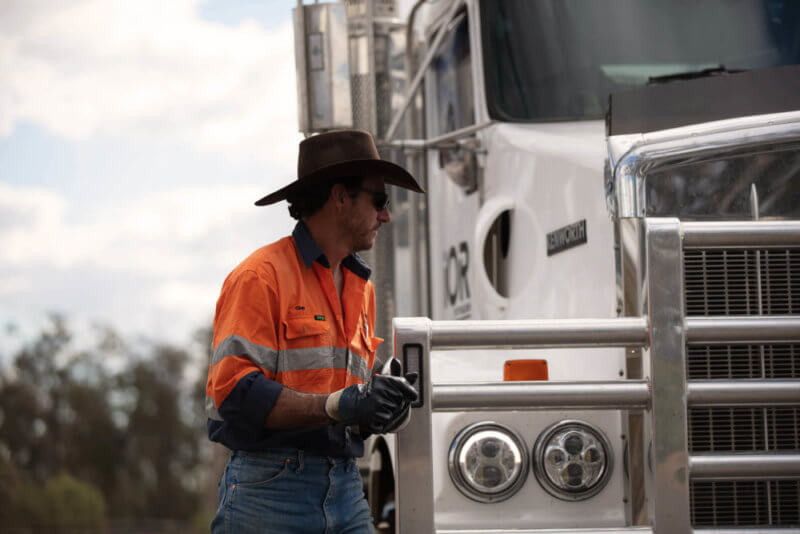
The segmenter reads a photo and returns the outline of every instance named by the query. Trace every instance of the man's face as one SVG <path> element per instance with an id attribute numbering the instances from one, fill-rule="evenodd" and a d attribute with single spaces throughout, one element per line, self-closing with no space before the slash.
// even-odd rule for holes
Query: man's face
<path id="1" fill-rule="evenodd" d="M 380 225 L 390 222 L 390 215 L 387 206 L 380 210 L 376 208 L 373 192 L 380 193 L 385 192 L 384 178 L 372 176 L 362 180 L 361 189 L 355 197 L 351 199 L 351 208 L 343 223 L 352 239 L 352 250 L 356 252 L 370 249 L 374 244 Z"/>

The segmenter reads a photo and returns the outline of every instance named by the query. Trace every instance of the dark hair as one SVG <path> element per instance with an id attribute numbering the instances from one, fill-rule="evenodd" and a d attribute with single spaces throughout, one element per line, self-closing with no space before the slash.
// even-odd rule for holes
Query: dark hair
<path id="1" fill-rule="evenodd" d="M 332 189 L 335 184 L 340 183 L 344 185 L 350 196 L 356 196 L 361 185 L 362 177 L 341 177 L 332 179 L 310 186 L 297 189 L 288 193 L 287 197 L 289 213 L 292 218 L 299 220 L 313 215 L 319 211 L 329 198 Z"/>

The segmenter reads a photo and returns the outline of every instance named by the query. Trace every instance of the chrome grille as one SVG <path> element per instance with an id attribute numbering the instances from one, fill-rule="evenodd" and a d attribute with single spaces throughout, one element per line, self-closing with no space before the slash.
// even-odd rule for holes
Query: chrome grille
<path id="1" fill-rule="evenodd" d="M 781 249 L 685 249 L 684 254 L 685 311 L 688 316 L 769 315 L 800 314 L 800 248 Z M 800 481 L 727 481 L 723 482 L 692 482 L 690 488 L 692 525 L 697 526 L 796 526 L 800 524 Z M 741 408 L 691 408 L 688 414 L 689 452 L 746 452 L 770 450 L 800 450 L 800 407 Z M 687 376 L 688 380 L 800 378 L 800 344 L 772 344 L 768 345 L 689 345 L 687 352 Z"/>
<path id="2" fill-rule="evenodd" d="M 746 408 L 697 408 L 689 410 L 689 450 L 693 452 L 747 452 L 761 450 L 800 450 L 800 431 L 797 426 L 800 421 L 800 411 L 796 407 Z"/>
<path id="3" fill-rule="evenodd" d="M 689 346 L 688 353 L 688 360 L 687 379 L 748 379 L 771 378 L 779 379 L 794 378 L 800 378 L 800 345 L 750 345 L 710 346 Z M 762 359 L 764 364 L 762 370 Z"/>
<path id="4" fill-rule="evenodd" d="M 686 315 L 761 315 L 800 314 L 800 249 L 731 249 L 709 250 L 687 249 L 684 253 L 686 304 Z M 761 299 L 759 304 L 759 277 L 761 284 Z"/>
<path id="5" fill-rule="evenodd" d="M 800 522 L 798 514 L 798 502 L 800 498 L 797 481 L 729 481 L 724 482 L 693 482 L 690 487 L 690 497 L 692 501 L 691 519 L 693 526 L 766 525 L 797 526 Z"/>

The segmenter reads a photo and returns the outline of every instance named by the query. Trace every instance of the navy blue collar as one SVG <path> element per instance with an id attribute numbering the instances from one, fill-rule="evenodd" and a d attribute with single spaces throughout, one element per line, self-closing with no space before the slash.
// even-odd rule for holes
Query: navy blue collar
<path id="1" fill-rule="evenodd" d="M 306 268 L 310 268 L 315 261 L 330 269 L 330 265 L 329 261 L 323 252 L 316 243 L 306 225 L 302 221 L 298 221 L 292 233 L 296 245 Z M 342 260 L 342 265 L 358 276 L 366 280 L 370 279 L 371 270 L 365 261 L 356 253 L 352 253 Z"/>

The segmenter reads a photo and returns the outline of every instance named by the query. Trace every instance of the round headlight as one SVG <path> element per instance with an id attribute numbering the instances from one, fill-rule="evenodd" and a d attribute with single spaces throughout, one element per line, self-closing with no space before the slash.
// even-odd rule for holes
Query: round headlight
<path id="1" fill-rule="evenodd" d="M 449 454 L 449 470 L 451 478 L 458 489 L 469 498 L 481 502 L 498 502 L 508 498 L 518 491 L 527 476 L 528 461 L 523 442 L 515 432 L 505 426 L 491 422 L 484 422 L 471 425 L 462 430 L 453 441 Z"/>
<path id="2" fill-rule="evenodd" d="M 553 496 L 566 500 L 579 500 L 586 499 L 598 493 L 605 485 L 609 479 L 613 464 L 613 454 L 607 439 L 601 431 L 588 423 L 577 421 L 562 421 L 546 429 L 538 438 L 533 451 L 533 464 L 536 477 L 542 487 Z"/>

